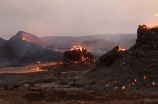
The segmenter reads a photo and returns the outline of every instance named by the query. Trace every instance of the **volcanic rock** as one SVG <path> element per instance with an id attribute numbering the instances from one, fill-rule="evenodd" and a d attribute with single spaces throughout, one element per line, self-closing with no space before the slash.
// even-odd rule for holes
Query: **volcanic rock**
<path id="1" fill-rule="evenodd" d="M 90 89 L 107 90 L 152 90 L 157 91 L 156 87 L 158 87 L 158 40 L 158 27 L 150 28 L 144 25 L 140 25 L 137 32 L 137 37 L 136 44 L 129 49 L 125 51 L 118 51 L 116 46 L 113 50 L 112 50 L 106 53 L 98 59 L 96 67 L 87 73 L 85 77 L 89 80 L 90 80 L 89 84 L 91 84 L 91 85 Z"/>
<path id="2" fill-rule="evenodd" d="M 0 46 L 6 42 L 7 41 L 1 38 L 0 39 Z"/>
<path id="3" fill-rule="evenodd" d="M 124 53 L 126 52 L 122 51 L 118 51 L 119 47 L 120 46 L 117 46 L 115 47 L 110 51 L 105 54 L 99 58 L 99 62 L 98 60 L 99 64 L 98 62 L 97 65 L 101 65 L 100 64 L 104 66 L 110 67 L 114 62 L 120 58 L 122 58 Z"/>
<path id="4" fill-rule="evenodd" d="M 16 35 L 12 37 L 5 43 L 0 47 L 0 63 L 11 62 L 11 63 L 15 62 L 19 62 L 30 63 L 40 61 L 56 61 L 60 59 L 64 53 L 58 52 L 44 48 L 42 47 L 44 46 L 39 45 L 40 41 L 37 36 L 24 32 L 21 31 L 16 34 Z"/>
<path id="5" fill-rule="evenodd" d="M 81 71 L 90 69 L 86 67 L 92 67 L 96 64 L 95 63 L 96 60 L 91 52 L 86 52 L 88 51 L 84 48 L 83 47 L 81 51 L 80 49 L 72 50 L 64 52 L 63 58 L 60 60 L 53 70 L 53 73 L 56 74 L 60 74 L 61 72 L 74 71 Z"/>

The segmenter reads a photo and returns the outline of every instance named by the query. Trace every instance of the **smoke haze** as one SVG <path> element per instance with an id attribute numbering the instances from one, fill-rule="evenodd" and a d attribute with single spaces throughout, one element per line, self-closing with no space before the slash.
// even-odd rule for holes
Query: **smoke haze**
<path id="1" fill-rule="evenodd" d="M 48 36 L 81 36 L 85 35 L 104 34 L 114 34 L 127 33 L 131 34 L 136 33 L 136 30 L 139 24 L 144 24 L 151 25 L 151 23 L 157 23 L 157 17 L 152 16 L 157 13 L 158 8 L 157 4 L 158 4 L 157 0 L 119 0 L 26 0 L 11 0 L 13 1 L 7 0 L 1 0 L 0 3 L 0 32 L 2 38 L 8 39 L 16 33 L 21 30 L 26 31 L 30 33 L 35 34 L 39 37 Z"/>

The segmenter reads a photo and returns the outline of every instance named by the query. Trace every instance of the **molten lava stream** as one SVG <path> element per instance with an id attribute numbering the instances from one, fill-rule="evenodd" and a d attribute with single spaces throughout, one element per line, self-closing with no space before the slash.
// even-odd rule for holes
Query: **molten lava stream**
<path id="1" fill-rule="evenodd" d="M 53 63 L 48 63 L 40 64 L 40 63 L 32 65 L 25 66 L 19 67 L 0 67 L 0 71 L 1 75 L 3 73 L 26 73 L 35 72 L 44 71 L 48 71 L 46 70 L 41 70 L 40 67 L 48 66 L 57 64 L 55 62 Z"/>

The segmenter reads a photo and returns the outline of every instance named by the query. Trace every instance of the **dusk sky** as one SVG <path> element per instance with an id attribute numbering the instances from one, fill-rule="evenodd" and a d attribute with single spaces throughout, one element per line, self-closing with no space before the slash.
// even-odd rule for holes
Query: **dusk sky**
<path id="1" fill-rule="evenodd" d="M 158 13 L 158 0 L 0 0 L 0 37 L 7 39 L 14 35 L 19 31 L 25 31 L 34 34 L 39 37 L 48 36 L 81 36 L 85 35 L 106 34 L 114 34 L 127 33 L 131 34 L 132 33 L 136 33 L 139 24 L 146 24 L 150 26 L 158 25 L 158 16 L 154 17 L 154 14 Z"/>

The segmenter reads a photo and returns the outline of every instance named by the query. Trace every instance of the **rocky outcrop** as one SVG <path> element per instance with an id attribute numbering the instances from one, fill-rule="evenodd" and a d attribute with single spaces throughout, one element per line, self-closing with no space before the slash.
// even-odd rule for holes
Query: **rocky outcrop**
<path id="1" fill-rule="evenodd" d="M 83 50 L 77 49 L 68 51 L 64 52 L 64 53 L 63 57 L 53 69 L 52 72 L 53 70 L 53 74 L 58 74 L 62 72 L 73 71 L 81 71 L 90 69 L 87 67 L 94 67 L 96 60 L 91 52 L 86 52 L 88 51 L 84 48 L 81 49 Z"/>
<path id="2" fill-rule="evenodd" d="M 158 50 L 158 40 L 157 42 L 158 38 L 158 27 L 151 28 L 146 26 L 147 25 L 139 25 L 139 27 L 137 31 L 137 38 L 136 43 L 131 49 L 138 50 L 142 50 L 149 51 L 147 50 L 151 51 L 154 50 Z"/>
<path id="3" fill-rule="evenodd" d="M 117 47 L 116 47 L 112 50 L 106 53 L 102 56 L 100 57 L 97 63 L 97 66 L 89 72 L 87 73 L 86 77 L 90 80 L 91 88 L 91 89 L 110 90 L 135 90 L 133 89 L 142 90 L 155 90 L 158 85 L 158 34 L 158 27 L 150 28 L 144 25 L 138 27 L 137 33 L 137 37 L 136 44 L 135 44 L 129 49 L 123 52 L 119 51 L 117 51 Z"/>
<path id="4" fill-rule="evenodd" d="M 99 58 L 97 65 L 101 65 L 100 64 L 103 66 L 105 66 L 109 67 L 116 61 L 120 58 L 122 58 L 124 53 L 126 52 L 122 51 L 117 51 L 119 50 L 119 46 L 114 47 L 111 51 L 110 51 L 105 54 Z"/>

